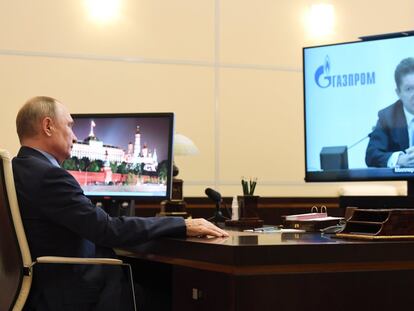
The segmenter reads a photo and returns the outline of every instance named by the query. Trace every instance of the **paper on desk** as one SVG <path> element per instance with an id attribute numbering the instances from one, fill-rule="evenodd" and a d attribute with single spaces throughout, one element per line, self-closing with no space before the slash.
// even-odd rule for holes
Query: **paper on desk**
<path id="1" fill-rule="evenodd" d="M 243 230 L 243 232 L 248 232 L 261 234 L 276 233 L 302 233 L 306 232 L 305 230 L 297 229 L 292 229 L 288 228 L 286 229 L 282 228 L 280 229 L 271 230 L 261 231 L 256 231 L 252 229 Z"/>
<path id="2" fill-rule="evenodd" d="M 280 232 L 283 233 L 303 233 L 307 231 L 300 229 L 293 229 L 287 228 L 285 229 L 280 229 Z"/>
<path id="3" fill-rule="evenodd" d="M 322 221 L 335 220 L 339 220 L 344 219 L 341 217 L 337 217 L 329 216 L 328 217 L 326 213 L 307 213 L 309 214 L 305 214 L 291 215 L 285 216 L 285 220 L 288 221 Z"/>
<path id="4" fill-rule="evenodd" d="M 311 220 L 323 218 L 328 218 L 327 213 L 307 213 L 303 214 L 297 214 L 284 216 L 285 220 Z"/>

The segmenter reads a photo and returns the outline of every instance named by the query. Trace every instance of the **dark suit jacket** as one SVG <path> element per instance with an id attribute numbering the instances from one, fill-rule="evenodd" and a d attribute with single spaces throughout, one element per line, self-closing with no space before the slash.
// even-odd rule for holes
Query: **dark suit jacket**
<path id="1" fill-rule="evenodd" d="M 367 165 L 371 167 L 387 167 L 387 162 L 392 153 L 398 151 L 403 151 L 409 147 L 409 142 L 407 124 L 402 102 L 399 99 L 397 102 L 379 111 L 377 124 L 374 130 L 370 135 L 369 143 L 367 147 L 365 160 Z"/>
<path id="2" fill-rule="evenodd" d="M 183 218 L 168 218 L 110 217 L 105 211 L 94 206 L 84 194 L 77 181 L 65 170 L 52 164 L 43 154 L 32 148 L 22 147 L 17 156 L 13 160 L 13 170 L 20 209 L 32 257 L 36 258 L 40 256 L 103 257 L 114 256 L 111 247 L 122 247 L 135 245 L 153 239 L 164 236 L 185 236 L 185 224 Z M 75 267 L 53 268 L 40 265 L 35 272 L 29 303 L 35 304 L 39 301 L 48 301 L 51 309 L 63 310 L 62 303 L 69 297 L 76 297 L 79 303 L 93 299 L 93 293 L 96 287 L 93 280 L 97 277 L 89 272 L 97 268 L 89 267 Z"/>

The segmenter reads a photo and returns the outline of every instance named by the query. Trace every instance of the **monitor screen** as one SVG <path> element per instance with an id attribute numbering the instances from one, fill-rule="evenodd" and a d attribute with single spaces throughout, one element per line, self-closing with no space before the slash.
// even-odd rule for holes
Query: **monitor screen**
<path id="1" fill-rule="evenodd" d="M 77 142 L 73 146 L 70 158 L 64 161 L 62 166 L 70 172 L 79 183 L 87 196 L 94 197 L 104 197 L 130 199 L 138 198 L 159 199 L 170 199 L 172 176 L 172 157 L 173 131 L 174 117 L 173 113 L 137 113 L 133 114 L 72 114 L 74 120 L 73 131 L 77 138 Z"/>
<path id="2" fill-rule="evenodd" d="M 410 123 L 414 116 L 414 36 L 373 40 L 303 48 L 304 107 L 305 125 L 305 151 L 306 181 L 352 181 L 375 180 L 408 180 L 414 177 L 414 123 Z"/>

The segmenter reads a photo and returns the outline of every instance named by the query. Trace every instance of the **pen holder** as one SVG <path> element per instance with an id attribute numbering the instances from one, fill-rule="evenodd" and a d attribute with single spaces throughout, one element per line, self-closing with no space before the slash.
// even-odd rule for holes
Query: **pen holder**
<path id="1" fill-rule="evenodd" d="M 258 202 L 259 196 L 251 195 L 245 195 L 243 196 L 238 196 L 239 205 L 241 214 L 241 218 L 258 218 Z"/>
<path id="2" fill-rule="evenodd" d="M 242 196 L 237 196 L 240 209 L 241 216 L 239 220 L 226 220 L 224 225 L 229 226 L 243 228 L 243 229 L 250 228 L 257 228 L 262 227 L 264 222 L 258 216 L 258 202 L 259 196 L 249 195 Z"/>

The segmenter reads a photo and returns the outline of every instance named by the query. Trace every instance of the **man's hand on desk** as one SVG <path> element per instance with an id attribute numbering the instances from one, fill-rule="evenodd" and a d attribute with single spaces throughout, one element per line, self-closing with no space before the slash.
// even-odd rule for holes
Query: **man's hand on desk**
<path id="1" fill-rule="evenodd" d="M 208 235 L 218 237 L 227 237 L 229 236 L 227 232 L 219 228 L 210 222 L 202 218 L 198 218 L 196 219 L 185 219 L 186 228 L 187 236 L 206 236 Z"/>

